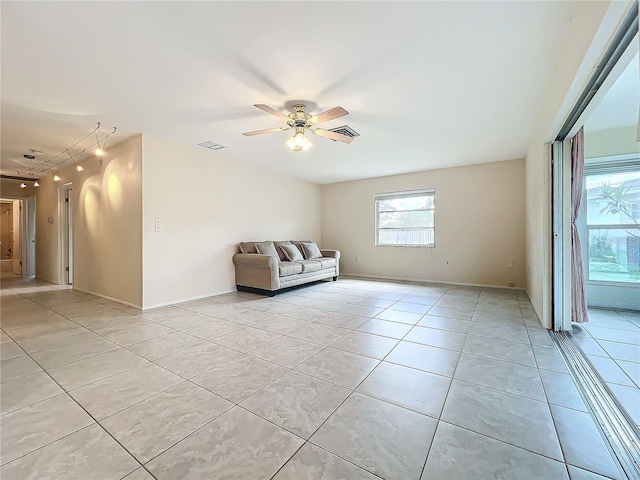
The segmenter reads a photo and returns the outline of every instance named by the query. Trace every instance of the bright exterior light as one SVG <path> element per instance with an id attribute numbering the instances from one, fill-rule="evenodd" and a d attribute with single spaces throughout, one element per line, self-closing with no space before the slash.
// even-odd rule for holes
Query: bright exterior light
<path id="1" fill-rule="evenodd" d="M 20 188 L 26 188 L 26 184 L 23 182 L 22 184 L 21 182 Z"/>
<path id="2" fill-rule="evenodd" d="M 76 167 L 77 171 L 79 172 L 83 171 L 83 169 L 82 165 L 79 165 L 79 163 Z"/>
<path id="3" fill-rule="evenodd" d="M 34 187 L 39 187 L 40 185 L 38 181 L 35 181 L 34 183 Z"/>
<path id="4" fill-rule="evenodd" d="M 98 156 L 102 156 L 104 155 L 104 151 L 100 148 L 98 148 L 95 150 L 95 154 Z"/>
<path id="5" fill-rule="evenodd" d="M 53 176 L 53 179 L 55 182 L 60 181 L 61 178 L 57 175 L 57 174 Z"/>
<path id="6" fill-rule="evenodd" d="M 294 151 L 301 151 L 306 150 L 312 146 L 312 143 L 307 139 L 302 131 L 299 131 L 291 137 L 286 143 L 289 148 Z"/>

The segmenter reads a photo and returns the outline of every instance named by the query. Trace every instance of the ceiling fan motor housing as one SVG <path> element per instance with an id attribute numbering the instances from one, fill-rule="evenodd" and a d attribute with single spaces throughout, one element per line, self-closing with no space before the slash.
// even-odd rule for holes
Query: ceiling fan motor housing
<path id="1" fill-rule="evenodd" d="M 312 115 L 305 113 L 306 105 L 302 104 L 297 104 L 293 106 L 295 111 L 288 115 L 292 119 L 288 123 L 291 127 L 298 128 L 308 128 L 308 120 Z"/>

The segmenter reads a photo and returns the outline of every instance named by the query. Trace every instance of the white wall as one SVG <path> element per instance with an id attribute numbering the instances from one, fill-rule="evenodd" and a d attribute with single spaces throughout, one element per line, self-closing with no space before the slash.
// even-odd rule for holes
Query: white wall
<path id="1" fill-rule="evenodd" d="M 536 127 L 532 134 L 530 145 L 525 161 L 526 195 L 526 236 L 527 292 L 544 326 L 551 327 L 550 292 L 551 284 L 550 175 L 550 160 L 546 144 L 553 141 L 562 123 L 578 97 L 610 40 L 626 9 L 627 2 L 600 1 L 596 2 L 575 2 L 572 19 L 563 44 L 558 45 L 556 59 L 549 59 L 549 67 L 556 65 Z"/>
<path id="2" fill-rule="evenodd" d="M 637 153 L 640 152 L 640 143 L 636 142 L 637 128 L 633 126 L 629 127 L 601 131 L 585 132 L 585 158 L 594 158 L 608 156 Z"/>
<path id="3" fill-rule="evenodd" d="M 142 140 L 143 160 L 143 222 L 144 238 L 143 261 L 143 305 L 147 308 L 235 290 L 233 256 L 239 241 L 310 239 L 320 242 L 320 189 L 318 185 L 246 164 L 226 159 L 224 151 L 215 152 L 199 147 L 188 147 L 144 135 Z M 155 232 L 155 214 L 160 216 L 160 232 Z M 303 156 L 291 154 L 291 162 L 305 161 Z"/>
<path id="4" fill-rule="evenodd" d="M 396 278 L 505 286 L 512 282 L 517 287 L 524 287 L 525 278 L 524 211 L 524 160 L 507 161 L 332 184 L 322 186 L 322 247 L 341 249 L 341 271 L 345 273 Z M 375 213 L 374 194 L 380 193 L 425 188 L 436 188 L 436 248 L 398 247 L 374 247 Z M 513 262 L 513 268 L 507 268 L 507 262 Z"/>
<path id="5" fill-rule="evenodd" d="M 59 191 L 66 184 L 71 183 L 73 188 L 74 224 L 74 288 L 90 292 L 136 306 L 142 306 L 142 179 L 141 136 L 137 136 L 109 148 L 103 158 L 91 157 L 82 162 L 84 170 L 78 173 L 73 165 L 58 172 L 61 182 L 54 182 L 50 175 L 41 179 L 36 198 L 36 277 L 56 283 L 63 283 L 60 266 L 61 259 Z M 53 219 L 53 223 L 48 222 L 49 217 Z"/>

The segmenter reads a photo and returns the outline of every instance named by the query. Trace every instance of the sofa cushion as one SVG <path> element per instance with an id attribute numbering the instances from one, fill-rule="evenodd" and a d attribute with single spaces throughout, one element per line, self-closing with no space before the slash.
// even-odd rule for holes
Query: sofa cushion
<path id="1" fill-rule="evenodd" d="M 301 242 L 302 247 L 305 259 L 309 260 L 323 257 L 317 244 L 313 242 Z"/>
<path id="2" fill-rule="evenodd" d="M 279 276 L 282 277 L 293 275 L 297 274 L 302 273 L 303 267 L 301 263 L 295 262 L 281 262 L 278 269 L 279 271 Z"/>
<path id="3" fill-rule="evenodd" d="M 302 267 L 302 273 L 316 272 L 322 269 L 322 266 L 320 262 L 315 260 L 304 260 L 296 263 L 301 263 Z"/>
<path id="4" fill-rule="evenodd" d="M 336 266 L 336 260 L 335 258 L 325 257 L 321 257 L 323 258 L 318 258 L 313 260 L 321 263 L 322 269 L 324 269 L 331 268 Z"/>
<path id="5" fill-rule="evenodd" d="M 291 245 L 291 241 L 276 241 L 275 240 L 274 245 L 281 261 L 287 261 L 287 259 L 284 253 L 281 249 L 280 247 L 284 245 Z"/>
<path id="6" fill-rule="evenodd" d="M 280 249 L 284 256 L 286 261 L 293 262 L 299 261 L 304 259 L 303 255 L 295 245 L 290 244 L 288 245 L 280 245 Z"/>
<path id="7" fill-rule="evenodd" d="M 239 246 L 240 253 L 249 254 L 253 254 L 257 253 L 256 246 L 255 247 L 256 242 L 241 242 L 237 245 Z"/>
<path id="8" fill-rule="evenodd" d="M 274 256 L 279 258 L 278 253 L 272 241 L 268 241 L 266 242 L 259 242 L 255 244 L 257 253 L 267 255 Z"/>

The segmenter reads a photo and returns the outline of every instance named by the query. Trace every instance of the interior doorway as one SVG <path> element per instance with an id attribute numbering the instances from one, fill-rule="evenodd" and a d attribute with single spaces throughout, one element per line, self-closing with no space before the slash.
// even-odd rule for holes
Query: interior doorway
<path id="1" fill-rule="evenodd" d="M 0 263 L 2 272 L 13 272 L 13 255 L 14 251 L 13 244 L 13 202 L 10 200 L 4 200 L 0 202 Z"/>
<path id="2" fill-rule="evenodd" d="M 27 276 L 35 276 L 35 196 L 17 199 L 13 198 L 0 198 L 0 262 L 2 272 L 10 272 L 16 275 Z"/>

